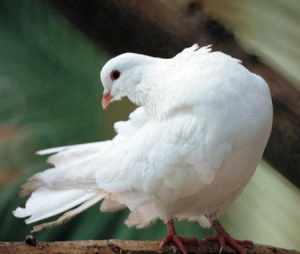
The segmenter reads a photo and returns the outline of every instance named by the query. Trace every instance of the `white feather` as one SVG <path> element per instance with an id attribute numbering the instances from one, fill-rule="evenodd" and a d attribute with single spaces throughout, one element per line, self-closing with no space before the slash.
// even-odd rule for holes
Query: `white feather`
<path id="1" fill-rule="evenodd" d="M 126 206 L 122 204 L 119 203 L 119 202 L 112 200 L 107 199 L 103 200 L 101 204 L 100 209 L 103 212 L 115 212 L 125 208 Z"/>
<path id="2" fill-rule="evenodd" d="M 76 206 L 92 198 L 98 194 L 94 192 L 87 192 L 83 190 L 78 190 L 74 189 L 70 190 L 51 190 L 43 188 L 40 188 L 33 193 L 26 203 L 25 208 L 18 208 L 13 212 L 14 216 L 21 218 L 30 217 L 24 221 L 28 224 L 59 214 Z"/>
<path id="3" fill-rule="evenodd" d="M 220 52 L 211 52 L 210 46 L 201 48 L 196 44 L 169 59 L 156 58 L 135 54 L 124 54 L 109 61 L 102 70 L 101 77 L 106 91 L 111 90 L 112 95 L 118 98 L 126 96 L 133 102 L 142 105 L 131 114 L 128 121 L 121 121 L 114 124 L 117 135 L 111 140 L 86 144 L 41 150 L 39 155 L 56 153 L 48 158 L 55 167 L 33 176 L 32 185 L 28 184 L 27 190 L 34 192 L 25 205 L 25 209 L 19 208 L 13 213 L 18 217 L 29 217 L 28 223 L 40 220 L 71 209 L 81 203 L 83 207 L 69 213 L 71 217 L 87 208 L 91 204 L 104 200 L 100 209 L 104 211 L 115 211 L 127 206 L 131 212 L 126 223 L 131 226 L 142 227 L 149 225 L 152 221 L 158 218 L 166 221 L 172 218 L 185 219 L 198 222 L 203 226 L 208 227 L 240 193 L 252 175 L 267 143 L 272 123 L 272 104 L 269 90 L 265 81 L 242 66 L 240 61 Z M 109 75 L 110 71 L 119 68 L 122 72 L 119 81 L 112 82 Z M 49 225 L 59 224 L 60 220 Z"/>

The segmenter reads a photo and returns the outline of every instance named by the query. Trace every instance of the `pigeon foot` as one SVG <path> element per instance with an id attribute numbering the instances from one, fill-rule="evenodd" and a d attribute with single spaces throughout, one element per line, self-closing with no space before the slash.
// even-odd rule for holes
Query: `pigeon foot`
<path id="1" fill-rule="evenodd" d="M 160 246 L 160 248 L 162 248 L 167 245 L 172 245 L 179 249 L 182 254 L 188 254 L 187 248 L 185 247 L 190 246 L 195 246 L 199 245 L 200 241 L 195 238 L 188 238 L 177 235 L 174 225 L 173 219 L 167 222 L 167 235 L 165 239 L 161 241 Z"/>
<path id="2" fill-rule="evenodd" d="M 220 253 L 222 252 L 225 246 L 228 246 L 235 250 L 237 253 L 242 254 L 247 254 L 247 249 L 254 245 L 251 241 L 244 240 L 246 241 L 237 240 L 230 236 L 230 234 L 226 232 L 222 225 L 217 221 L 213 223 L 213 227 L 216 231 L 217 232 L 216 236 L 209 237 L 204 240 L 207 241 L 214 241 L 218 242 L 220 247 L 219 252 Z"/>

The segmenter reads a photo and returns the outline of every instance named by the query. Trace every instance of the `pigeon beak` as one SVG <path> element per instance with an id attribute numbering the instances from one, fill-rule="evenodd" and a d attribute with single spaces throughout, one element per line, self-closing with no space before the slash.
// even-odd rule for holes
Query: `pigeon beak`
<path id="1" fill-rule="evenodd" d="M 102 106 L 103 110 L 107 110 L 108 107 L 112 99 L 112 96 L 110 91 L 103 93 L 102 100 Z"/>

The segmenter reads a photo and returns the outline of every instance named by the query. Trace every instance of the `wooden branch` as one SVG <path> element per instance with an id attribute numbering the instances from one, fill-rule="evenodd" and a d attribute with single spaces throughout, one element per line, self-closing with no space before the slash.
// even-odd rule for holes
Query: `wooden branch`
<path id="1" fill-rule="evenodd" d="M 149 254 L 166 253 L 180 253 L 173 247 L 167 247 L 162 250 L 159 249 L 159 242 L 155 241 L 133 241 L 111 240 L 90 240 L 86 241 L 75 241 L 53 242 L 40 242 L 35 246 L 31 246 L 22 242 L 0 242 L 0 254 L 123 254 L 128 253 L 132 254 L 145 253 Z M 255 245 L 248 250 L 248 254 L 300 254 L 300 252 L 293 250 L 289 250 L 261 245 Z M 206 254 L 219 254 L 219 246 L 212 242 L 210 243 L 204 244 L 199 247 L 194 247 L 189 249 L 189 253 Z M 232 249 L 225 247 L 222 252 L 224 254 L 231 254 L 235 253 Z"/>

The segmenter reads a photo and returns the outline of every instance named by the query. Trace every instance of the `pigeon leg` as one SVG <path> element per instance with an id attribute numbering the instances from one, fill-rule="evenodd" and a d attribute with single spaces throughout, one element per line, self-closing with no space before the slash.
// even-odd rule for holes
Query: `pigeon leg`
<path id="1" fill-rule="evenodd" d="M 167 235 L 165 239 L 161 241 L 160 246 L 160 248 L 162 248 L 166 245 L 168 244 L 172 244 L 178 248 L 181 252 L 182 254 L 186 254 L 188 253 L 186 247 L 186 245 L 194 245 L 194 246 L 199 244 L 199 241 L 195 238 L 187 238 L 180 236 L 178 236 L 175 229 L 174 222 L 173 220 L 169 220 L 167 223 Z"/>
<path id="2" fill-rule="evenodd" d="M 229 246 L 235 250 L 240 254 L 247 254 L 247 248 L 251 247 L 254 244 L 250 241 L 243 241 L 237 240 L 231 237 L 229 233 L 226 232 L 226 231 L 221 224 L 217 221 L 216 220 L 213 224 L 213 227 L 217 233 L 216 236 L 209 237 L 204 240 L 209 241 L 216 241 L 219 243 L 220 247 L 219 253 L 221 253 L 223 249 L 226 245 Z"/>

